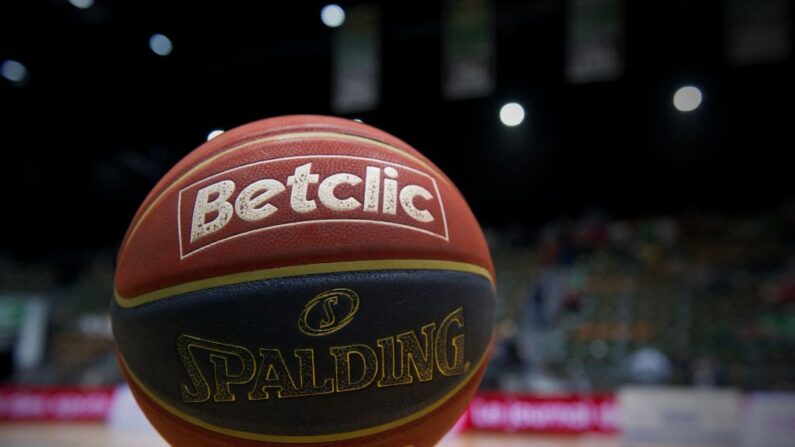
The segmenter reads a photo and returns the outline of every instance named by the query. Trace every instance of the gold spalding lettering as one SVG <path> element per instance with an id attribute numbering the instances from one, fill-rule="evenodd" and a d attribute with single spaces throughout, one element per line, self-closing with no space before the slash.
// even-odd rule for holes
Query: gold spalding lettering
<path id="1" fill-rule="evenodd" d="M 406 368 L 401 367 L 400 372 L 400 376 L 396 376 L 395 365 L 396 367 L 395 350 L 395 336 L 379 339 L 376 343 L 381 352 L 381 376 L 377 383 L 378 388 L 393 386 L 410 384 L 413 380 L 406 372 Z"/>
<path id="2" fill-rule="evenodd" d="M 414 330 L 399 334 L 396 338 L 400 346 L 400 374 L 396 375 L 395 344 L 395 337 L 380 339 L 376 343 L 381 349 L 381 376 L 378 382 L 378 387 L 384 387 L 409 384 L 413 383 L 416 376 L 422 383 L 433 379 L 434 363 L 434 340 L 435 322 L 421 327 L 424 343 L 422 348 Z"/>
<path id="3" fill-rule="evenodd" d="M 435 359 L 437 367 L 440 373 L 446 376 L 454 376 L 463 374 L 466 370 L 464 355 L 465 342 L 465 338 L 464 334 L 457 335 L 452 338 L 453 354 L 453 360 L 451 365 L 447 349 L 450 326 L 454 323 L 460 328 L 464 328 L 464 319 L 463 308 L 458 308 L 444 319 L 440 325 L 435 344 Z"/>
<path id="4" fill-rule="evenodd" d="M 209 400 L 211 392 L 209 385 L 197 364 L 192 348 L 208 351 L 210 360 L 213 365 L 214 381 L 216 391 L 212 399 L 216 402 L 228 402 L 236 400 L 236 396 L 231 392 L 230 385 L 235 384 L 244 384 L 250 381 L 253 377 L 256 364 L 253 354 L 244 347 L 207 340 L 187 335 L 181 335 L 177 341 L 177 347 L 180 358 L 193 386 L 193 390 L 183 384 L 180 389 L 183 402 L 204 402 Z M 241 365 L 238 373 L 231 373 L 229 367 L 229 358 L 236 358 Z"/>
<path id="5" fill-rule="evenodd" d="M 278 349 L 269 349 L 261 348 L 259 352 L 262 362 L 257 373 L 257 379 L 253 388 L 248 394 L 248 400 L 264 400 L 269 398 L 269 394 L 266 388 L 272 388 L 277 389 L 277 395 L 279 398 L 296 396 L 298 391 L 294 381 L 287 368 L 281 353 Z"/>
<path id="6" fill-rule="evenodd" d="M 317 384 L 315 365 L 315 358 L 313 349 L 295 349 L 294 356 L 298 359 L 299 367 L 299 378 L 300 386 L 295 390 L 284 389 L 279 397 L 298 397 L 334 393 L 334 381 L 330 378 L 325 379 L 322 385 Z"/>
<path id="7" fill-rule="evenodd" d="M 208 401 L 231 402 L 237 400 L 231 386 L 255 382 L 247 396 L 250 401 L 270 399 L 275 389 L 277 398 L 303 397 L 360 390 L 369 387 L 377 379 L 377 388 L 412 384 L 416 381 L 427 382 L 434 379 L 434 370 L 447 377 L 465 374 L 471 366 L 465 358 L 464 309 L 459 307 L 443 319 L 440 324 L 430 323 L 421 327 L 422 341 L 414 330 L 375 340 L 380 356 L 368 344 L 354 344 L 328 348 L 335 365 L 334 377 L 318 379 L 315 353 L 313 349 L 294 349 L 293 354 L 298 363 L 298 381 L 294 380 L 280 350 L 263 348 L 258 349 L 261 362 L 258 366 L 254 354 L 244 347 L 207 340 L 187 335 L 179 336 L 177 343 L 178 354 L 192 385 L 180 385 L 182 401 L 199 403 Z M 213 373 L 214 393 L 197 360 L 197 350 L 206 352 L 201 358 L 209 358 Z"/>
<path id="8" fill-rule="evenodd" d="M 435 322 L 422 327 L 421 330 L 424 340 L 424 349 L 420 347 L 419 341 L 415 332 L 412 331 L 397 335 L 397 340 L 401 346 L 401 361 L 405 370 L 409 370 L 409 363 L 414 364 L 414 371 L 420 382 L 426 382 L 432 380 L 434 367 L 433 363 L 434 359 L 434 349 L 433 342 L 434 338 Z"/>
<path id="9" fill-rule="evenodd" d="M 335 379 L 337 392 L 342 392 L 359 390 L 367 387 L 374 381 L 378 370 L 378 363 L 375 351 L 369 346 L 362 344 L 356 344 L 352 345 L 335 347 L 330 347 L 330 352 L 335 360 Z M 355 380 L 352 379 L 352 355 L 359 356 L 361 365 L 361 376 Z"/>

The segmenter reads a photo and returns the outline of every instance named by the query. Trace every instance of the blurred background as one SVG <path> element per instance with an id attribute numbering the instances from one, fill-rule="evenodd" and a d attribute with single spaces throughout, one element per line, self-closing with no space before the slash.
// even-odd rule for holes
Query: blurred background
<path id="1" fill-rule="evenodd" d="M 529 446 L 541 433 L 570 434 L 604 433 L 610 444 L 791 446 L 795 423 L 795 177 L 793 166 L 795 83 L 793 58 L 795 3 L 791 0 L 492 0 L 299 2 L 238 0 L 194 2 L 83 0 L 8 0 L 0 3 L 0 153 L 2 204 L 0 227 L 0 445 L 24 445 L 25 433 L 39 430 L 17 422 L 125 420 L 112 417 L 124 395 L 108 320 L 116 249 L 135 211 L 155 182 L 185 154 L 220 132 L 257 119 L 295 113 L 330 114 L 363 121 L 398 136 L 428 156 L 457 183 L 484 228 L 496 263 L 499 301 L 498 344 L 480 394 L 462 423 L 462 429 L 518 433 L 510 442 Z"/>

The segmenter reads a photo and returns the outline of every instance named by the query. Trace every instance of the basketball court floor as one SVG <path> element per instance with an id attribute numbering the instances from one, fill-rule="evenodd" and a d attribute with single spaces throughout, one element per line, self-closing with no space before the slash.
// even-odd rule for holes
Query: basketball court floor
<path id="1" fill-rule="evenodd" d="M 145 429 L 132 429 L 112 431 L 104 425 L 88 423 L 82 424 L 57 424 L 36 423 L 32 424 L 0 424 L 0 447 L 169 447 L 157 434 Z M 441 442 L 437 447 L 617 447 L 621 444 L 615 436 L 591 435 L 575 437 L 561 435 L 557 436 L 486 434 L 474 434 L 468 433 Z"/>

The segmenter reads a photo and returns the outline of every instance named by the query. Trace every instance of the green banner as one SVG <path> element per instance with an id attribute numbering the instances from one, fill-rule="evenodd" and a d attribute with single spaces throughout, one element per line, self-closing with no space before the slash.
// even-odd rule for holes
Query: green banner
<path id="1" fill-rule="evenodd" d="M 487 96 L 492 93 L 495 84 L 494 53 L 494 18 L 492 0 L 446 0 L 444 16 L 443 63 L 443 90 L 446 98 L 459 99 Z"/>
<path id="2" fill-rule="evenodd" d="M 780 62 L 788 57 L 791 50 L 790 27 L 790 8 L 787 0 L 725 0 L 726 4 L 725 18 L 727 31 L 726 48 L 728 61 L 736 65 L 743 65 Z"/>
<path id="3" fill-rule="evenodd" d="M 381 67 L 380 16 L 379 9 L 373 5 L 363 5 L 349 9 L 345 23 L 335 31 L 333 46 L 332 109 L 337 113 L 349 113 L 366 111 L 376 108 L 380 101 L 380 73 Z"/>
<path id="4" fill-rule="evenodd" d="M 11 348 L 18 336 L 25 314 L 25 304 L 23 300 L 11 297 L 5 298 L 0 296 L 0 350 L 6 350 Z"/>
<path id="5" fill-rule="evenodd" d="M 624 70 L 624 0 L 569 0 L 567 15 L 565 76 L 568 81 L 574 83 L 588 83 L 614 80 L 621 76 Z"/>

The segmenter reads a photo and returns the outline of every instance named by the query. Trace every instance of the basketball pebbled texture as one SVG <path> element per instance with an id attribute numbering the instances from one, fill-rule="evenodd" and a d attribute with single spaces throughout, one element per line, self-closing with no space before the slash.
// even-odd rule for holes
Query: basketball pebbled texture
<path id="1" fill-rule="evenodd" d="M 117 261 L 116 296 L 110 307 L 120 364 L 136 398 L 150 421 L 173 446 L 262 446 L 293 445 L 430 446 L 439 440 L 463 412 L 484 372 L 493 336 L 495 304 L 493 267 L 481 230 L 460 192 L 436 166 L 401 140 L 370 126 L 338 118 L 302 115 L 267 119 L 233 129 L 195 149 L 164 176 L 140 206 L 121 245 Z"/>

